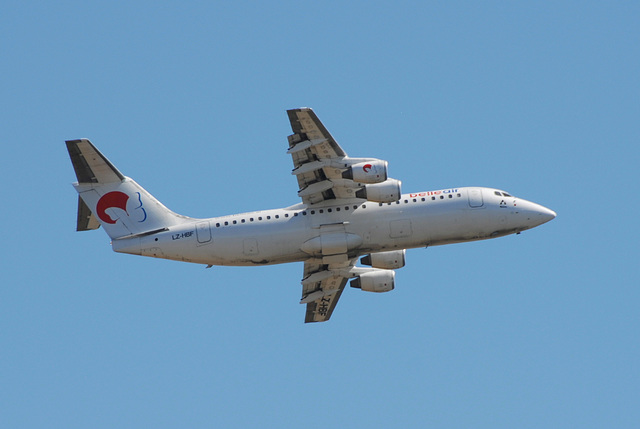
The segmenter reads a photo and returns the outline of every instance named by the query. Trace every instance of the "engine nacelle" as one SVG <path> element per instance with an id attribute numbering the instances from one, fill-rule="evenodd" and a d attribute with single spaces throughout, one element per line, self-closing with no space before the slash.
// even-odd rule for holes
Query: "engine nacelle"
<path id="1" fill-rule="evenodd" d="M 363 273 L 358 277 L 351 281 L 350 286 L 356 288 L 358 288 L 364 291 L 380 293 L 383 292 L 387 292 L 393 290 L 395 286 L 395 272 L 391 270 L 377 270 Z"/>
<path id="2" fill-rule="evenodd" d="M 378 252 L 369 254 L 361 258 L 361 263 L 375 268 L 388 269 L 397 269 L 405 266 L 405 256 L 406 252 L 404 249 L 394 251 Z"/>
<path id="3" fill-rule="evenodd" d="M 398 201 L 401 196 L 401 181 L 394 179 L 387 179 L 385 182 L 365 186 L 356 192 L 356 197 L 365 199 L 373 202 L 386 203 Z"/>
<path id="4" fill-rule="evenodd" d="M 346 179 L 350 179 L 356 182 L 368 184 L 372 184 L 384 182 L 388 178 L 387 173 L 388 162 L 381 160 L 375 160 L 367 162 L 363 162 L 352 165 L 347 170 L 343 172 L 342 177 Z"/>

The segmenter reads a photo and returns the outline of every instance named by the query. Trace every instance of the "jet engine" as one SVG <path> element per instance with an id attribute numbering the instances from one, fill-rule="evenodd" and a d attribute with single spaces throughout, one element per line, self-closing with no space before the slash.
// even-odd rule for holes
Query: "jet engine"
<path id="1" fill-rule="evenodd" d="M 350 287 L 358 288 L 364 291 L 381 293 L 390 291 L 394 289 L 395 281 L 395 272 L 392 270 L 374 270 L 376 271 L 365 272 L 350 282 Z"/>
<path id="2" fill-rule="evenodd" d="M 356 182 L 368 184 L 372 184 L 384 182 L 387 178 L 387 172 L 388 162 L 380 160 L 374 160 L 367 162 L 361 162 L 350 166 L 347 170 L 342 173 L 342 177 L 346 179 L 350 179 Z"/>
<path id="3" fill-rule="evenodd" d="M 400 250 L 372 253 L 365 256 L 359 261 L 364 265 L 367 265 L 375 268 L 388 269 L 397 269 L 405 266 L 405 257 L 406 251 L 404 250 Z"/>
<path id="4" fill-rule="evenodd" d="M 394 179 L 388 179 L 385 181 L 377 184 L 367 185 L 356 192 L 356 197 L 365 199 L 369 201 L 384 203 L 394 202 L 400 199 L 401 195 L 401 181 Z"/>

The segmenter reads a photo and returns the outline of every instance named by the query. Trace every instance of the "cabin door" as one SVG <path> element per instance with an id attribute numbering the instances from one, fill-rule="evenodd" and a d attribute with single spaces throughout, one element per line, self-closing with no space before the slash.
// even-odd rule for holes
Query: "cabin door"
<path id="1" fill-rule="evenodd" d="M 469 206 L 472 208 L 478 208 L 484 206 L 482 194 L 482 189 L 480 188 L 470 188 L 468 191 L 468 198 Z"/>

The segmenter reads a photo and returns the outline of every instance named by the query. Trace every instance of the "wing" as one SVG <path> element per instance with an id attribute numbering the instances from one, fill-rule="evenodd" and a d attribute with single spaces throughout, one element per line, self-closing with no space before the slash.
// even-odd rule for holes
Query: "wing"
<path id="1" fill-rule="evenodd" d="M 305 262 L 304 267 L 304 279 L 301 281 L 303 286 L 301 304 L 307 304 L 305 320 L 305 323 L 317 322 L 321 322 L 329 320 L 341 295 L 348 280 L 348 276 L 343 276 L 336 271 L 330 270 L 330 266 L 311 262 Z M 355 261 L 354 259 L 347 268 L 347 272 L 353 265 Z"/>
<path id="2" fill-rule="evenodd" d="M 293 132 L 288 138 L 289 142 L 289 148 L 288 153 L 292 155 L 294 167 L 292 174 L 297 176 L 299 187 L 298 194 L 306 205 L 321 203 L 326 200 L 339 199 L 353 199 L 358 188 L 354 186 L 353 181 L 344 180 L 342 175 L 344 168 L 348 166 L 348 158 L 345 152 L 335 140 L 310 108 L 287 110 Z"/>

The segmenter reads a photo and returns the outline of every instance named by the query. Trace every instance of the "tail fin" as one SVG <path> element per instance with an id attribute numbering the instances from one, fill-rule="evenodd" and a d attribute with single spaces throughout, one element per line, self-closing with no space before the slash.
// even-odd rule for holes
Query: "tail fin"
<path id="1" fill-rule="evenodd" d="M 140 236 L 163 230 L 171 226 L 182 223 L 188 219 L 169 210 L 133 180 L 123 175 L 87 139 L 65 141 L 78 181 L 73 185 L 79 195 L 77 231 L 97 229 L 101 224 L 111 239 Z"/>

